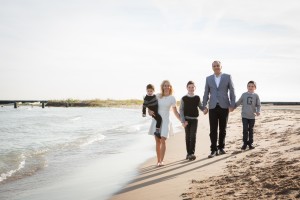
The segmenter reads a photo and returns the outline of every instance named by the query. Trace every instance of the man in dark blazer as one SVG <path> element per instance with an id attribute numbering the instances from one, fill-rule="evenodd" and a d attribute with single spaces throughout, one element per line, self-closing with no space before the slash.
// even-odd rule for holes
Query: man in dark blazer
<path id="1" fill-rule="evenodd" d="M 211 147 L 211 154 L 207 157 L 211 158 L 219 154 L 225 154 L 224 147 L 225 149 L 225 142 L 226 130 L 229 112 L 233 111 L 235 104 L 235 98 L 236 98 L 235 94 L 234 87 L 231 77 L 231 75 L 227 74 L 221 72 L 222 66 L 220 61 L 215 61 L 212 63 L 212 67 L 214 74 L 206 78 L 205 89 L 203 99 L 203 106 L 206 107 L 208 103 L 209 112 L 207 107 L 204 111 L 205 115 L 208 111 L 209 113 L 210 133 Z M 219 141 L 218 138 L 218 125 L 219 127 Z M 218 141 L 218 147 L 217 144 L 217 139 Z M 227 94 L 229 90 L 229 95 Z"/>

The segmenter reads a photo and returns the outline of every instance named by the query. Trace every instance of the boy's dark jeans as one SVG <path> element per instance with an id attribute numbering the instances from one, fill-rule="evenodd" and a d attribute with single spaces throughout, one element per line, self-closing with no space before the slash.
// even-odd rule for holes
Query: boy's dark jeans
<path id="1" fill-rule="evenodd" d="M 243 128 L 243 141 L 245 145 L 252 145 L 253 143 L 253 128 L 255 123 L 255 119 L 252 119 L 242 118 Z M 249 140 L 248 138 L 249 136 Z"/>
<path id="2" fill-rule="evenodd" d="M 196 136 L 198 123 L 198 119 L 187 119 L 185 120 L 189 123 L 188 124 L 185 128 L 185 132 L 186 146 L 187 154 L 190 155 L 195 153 Z"/>

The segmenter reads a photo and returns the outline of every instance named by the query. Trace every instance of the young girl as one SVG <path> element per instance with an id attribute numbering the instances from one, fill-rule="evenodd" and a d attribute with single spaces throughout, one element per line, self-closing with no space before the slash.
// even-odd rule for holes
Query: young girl
<path id="1" fill-rule="evenodd" d="M 249 81 L 247 85 L 248 92 L 243 93 L 239 100 L 236 103 L 235 107 L 237 107 L 242 104 L 242 111 L 241 111 L 243 127 L 243 146 L 240 148 L 245 151 L 248 144 L 249 148 L 250 149 L 254 149 L 253 142 L 253 129 L 255 122 L 255 116 L 259 116 L 260 114 L 260 109 L 261 105 L 259 96 L 255 93 L 254 92 L 256 88 L 256 83 L 253 81 Z"/>
<path id="2" fill-rule="evenodd" d="M 195 85 L 193 81 L 189 81 L 186 86 L 188 91 L 188 94 L 182 97 L 180 105 L 180 115 L 182 124 L 185 129 L 186 148 L 187 154 L 186 159 L 192 160 L 196 160 L 195 152 L 196 136 L 198 123 L 198 119 L 197 119 L 199 115 L 198 106 L 203 112 L 205 109 L 202 105 L 201 100 L 199 96 L 194 94 L 195 89 Z"/>

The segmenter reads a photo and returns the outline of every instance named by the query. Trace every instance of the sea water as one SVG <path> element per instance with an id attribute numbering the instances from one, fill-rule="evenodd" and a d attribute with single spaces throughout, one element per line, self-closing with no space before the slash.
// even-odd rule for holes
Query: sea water
<path id="1" fill-rule="evenodd" d="M 109 108 L 63 108 L 47 107 L 43 109 L 41 107 L 21 106 L 16 109 L 11 105 L 0 107 L 0 200 L 34 200 L 55 199 L 60 200 L 70 199 L 74 200 L 107 199 L 114 193 L 118 191 L 136 175 L 138 165 L 150 158 L 155 156 L 154 138 L 148 135 L 151 120 L 150 116 L 143 119 L 141 109 Z M 176 121 L 173 127 L 181 126 Z"/>

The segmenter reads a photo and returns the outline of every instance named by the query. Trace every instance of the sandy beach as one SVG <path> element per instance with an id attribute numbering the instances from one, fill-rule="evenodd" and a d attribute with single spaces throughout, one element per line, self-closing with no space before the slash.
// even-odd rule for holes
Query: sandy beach
<path id="1" fill-rule="evenodd" d="M 167 152 L 165 158 L 165 165 L 161 167 L 155 167 L 156 161 L 155 157 L 151 158 L 140 167 L 138 176 L 124 188 L 113 196 L 110 200 L 140 200 L 167 199 L 174 200 L 179 199 L 183 200 L 198 199 L 300 199 L 300 135 L 300 106 L 281 106 L 263 105 L 261 115 L 256 118 L 254 137 L 254 143 L 255 149 L 243 151 L 240 149 L 242 145 L 242 125 L 240 111 L 240 107 L 231 113 L 229 117 L 225 149 L 227 153 L 210 159 L 207 158 L 210 152 L 209 126 L 208 115 L 200 115 L 197 136 L 196 153 L 197 159 L 193 161 L 189 161 L 185 160 L 186 153 L 185 148 L 184 130 L 167 139 Z M 156 155 L 153 148 L 153 156 Z"/>

